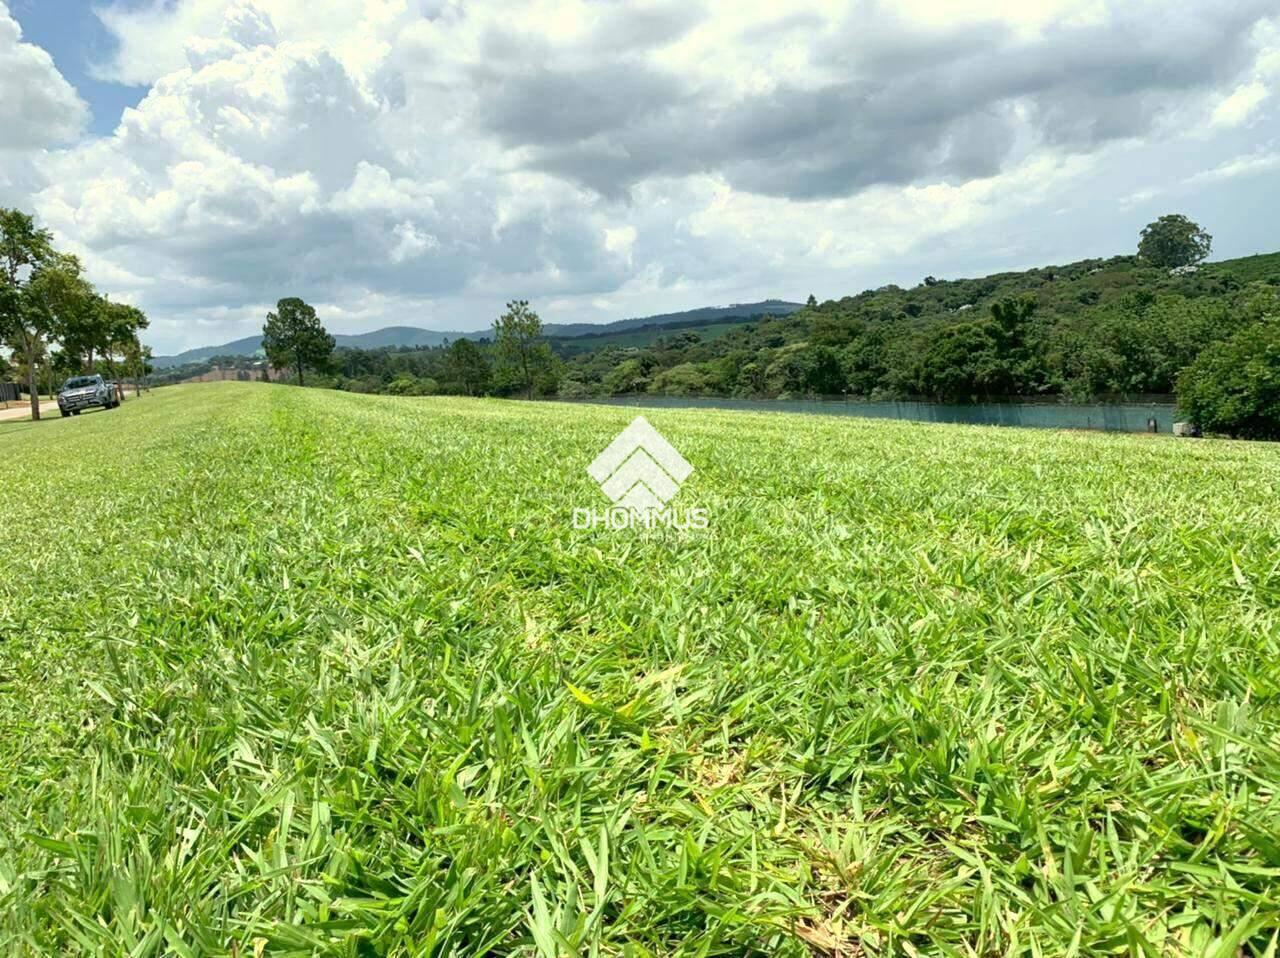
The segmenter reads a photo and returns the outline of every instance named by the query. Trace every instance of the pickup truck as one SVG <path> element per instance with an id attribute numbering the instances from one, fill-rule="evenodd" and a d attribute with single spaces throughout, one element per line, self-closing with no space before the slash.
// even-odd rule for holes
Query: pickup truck
<path id="1" fill-rule="evenodd" d="M 119 405 L 115 383 L 107 383 L 100 375 L 73 377 L 67 380 L 58 394 L 57 401 L 62 416 L 78 415 L 83 409 L 95 406 L 111 409 Z"/>

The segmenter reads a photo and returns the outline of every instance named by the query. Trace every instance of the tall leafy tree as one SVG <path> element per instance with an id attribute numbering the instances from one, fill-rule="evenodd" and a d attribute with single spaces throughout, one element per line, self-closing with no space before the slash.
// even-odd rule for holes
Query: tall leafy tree
<path id="1" fill-rule="evenodd" d="M 1169 214 L 1161 217 L 1142 230 L 1138 247 L 1138 255 L 1154 266 L 1169 269 L 1196 264 L 1207 258 L 1211 250 L 1212 236 L 1200 226 L 1182 214 Z"/>
<path id="2" fill-rule="evenodd" d="M 1206 431 L 1245 439 L 1280 440 L 1280 319 L 1265 319 L 1243 329 L 1226 341 L 1209 345 L 1181 375 L 1178 381 L 1178 403 L 1183 412 Z"/>
<path id="3" fill-rule="evenodd" d="M 85 373 L 93 371 L 96 357 L 103 349 L 108 337 L 109 301 L 99 294 L 79 274 L 78 264 L 69 259 L 60 270 L 45 271 L 39 279 L 44 299 L 58 315 L 58 337 L 68 364 Z"/>
<path id="4" fill-rule="evenodd" d="M 994 343 L 994 354 L 988 357 L 982 375 L 985 387 L 995 394 L 1012 395 L 1028 391 L 1042 375 L 1028 347 L 1032 320 L 1038 305 L 1034 296 L 1023 295 L 1016 297 L 1006 297 L 991 304 L 991 317 L 988 330 Z"/>
<path id="5" fill-rule="evenodd" d="M 123 401 L 123 386 L 117 374 L 116 355 L 125 353 L 148 323 L 145 315 L 139 308 L 126 304 L 112 302 L 96 292 L 82 275 L 80 265 L 74 256 L 57 254 L 37 270 L 30 283 L 30 295 L 52 318 L 48 328 L 61 345 L 58 361 L 61 373 L 77 370 L 88 373 L 98 371 L 97 356 L 101 359 L 102 371 L 114 382 L 118 401 Z"/>
<path id="6" fill-rule="evenodd" d="M 547 375 L 554 366 L 554 357 L 543 335 L 543 324 L 537 313 L 531 309 L 527 301 L 517 300 L 508 303 L 506 312 L 494 322 L 495 343 L 499 355 L 508 368 L 513 371 L 529 399 L 533 399 L 535 384 Z"/>
<path id="7" fill-rule="evenodd" d="M 102 353 L 107 363 L 111 379 L 115 382 L 118 400 L 123 402 L 124 390 L 116 364 L 116 355 L 120 356 L 126 360 L 130 353 L 139 343 L 139 331 L 148 327 L 148 321 L 144 313 L 135 306 L 121 303 L 109 303 L 106 309 L 102 347 Z"/>
<path id="8" fill-rule="evenodd" d="M 475 395 L 483 391 L 488 382 L 490 374 L 489 364 L 481 348 L 470 339 L 460 338 L 450 344 L 446 360 L 446 368 L 453 379 L 460 384 L 467 395 Z"/>
<path id="9" fill-rule="evenodd" d="M 124 358 L 126 369 L 133 380 L 135 391 L 135 397 L 140 396 L 142 388 L 142 379 L 152 372 L 153 367 L 151 363 L 152 355 L 151 347 L 143 345 L 136 335 L 126 345 L 124 352 Z"/>
<path id="10" fill-rule="evenodd" d="M 926 336 L 915 364 L 916 392 L 938 402 L 974 402 L 989 398 L 1002 372 L 993 366 L 992 360 L 995 355 L 992 322 L 968 322 L 935 328 Z"/>
<path id="11" fill-rule="evenodd" d="M 305 368 L 322 369 L 329 365 L 336 342 L 318 320 L 315 309 L 300 298 L 291 297 L 279 300 L 275 311 L 268 314 L 263 330 L 263 348 L 272 367 L 278 369 L 292 368 L 297 374 L 299 385 L 304 385 L 304 372 Z"/>
<path id="12" fill-rule="evenodd" d="M 31 279 L 54 255 L 51 233 L 36 226 L 32 217 L 14 209 L 0 208 L 0 338 L 9 343 L 20 355 L 25 369 L 32 419 L 39 420 L 40 414 L 37 387 L 37 365 L 45 343 L 54 329 L 55 316 L 31 295 Z"/>

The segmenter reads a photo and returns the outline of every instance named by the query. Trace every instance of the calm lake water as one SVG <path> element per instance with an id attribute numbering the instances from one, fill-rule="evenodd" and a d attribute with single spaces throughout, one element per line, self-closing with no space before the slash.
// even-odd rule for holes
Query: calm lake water
<path id="1" fill-rule="evenodd" d="M 755 400 L 703 397 L 628 396 L 587 400 L 595 404 L 634 406 L 642 408 L 701 408 L 836 415 L 916 421 L 1065 429 L 1088 429 L 1129 432 L 1148 432 L 1150 419 L 1155 419 L 1158 433 L 1171 433 L 1176 416 L 1176 405 L 1166 402 L 1119 404 L 1082 404 L 1016 403 L 961 405 L 918 402 L 869 402 L 834 400 Z"/>

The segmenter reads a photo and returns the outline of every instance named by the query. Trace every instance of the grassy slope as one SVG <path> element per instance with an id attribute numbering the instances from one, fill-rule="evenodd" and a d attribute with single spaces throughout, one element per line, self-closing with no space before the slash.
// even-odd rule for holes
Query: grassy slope
<path id="1" fill-rule="evenodd" d="M 1280 460 L 1272 446 L 698 411 L 652 411 L 649 416 L 697 468 L 675 502 L 711 510 L 709 534 L 573 532 L 570 509 L 603 502 L 583 468 L 629 418 L 628 410 L 457 400 L 413 400 L 229 383 L 168 389 L 111 413 L 0 429 L 9 471 L 0 501 L 0 948 L 5 954 L 98 949 L 107 954 L 211 954 L 269 939 L 268 953 L 555 953 L 554 930 L 603 954 L 806 953 L 940 953 L 1092 953 L 1147 941 L 1160 954 L 1263 952 L 1280 917 L 1278 549 Z"/>

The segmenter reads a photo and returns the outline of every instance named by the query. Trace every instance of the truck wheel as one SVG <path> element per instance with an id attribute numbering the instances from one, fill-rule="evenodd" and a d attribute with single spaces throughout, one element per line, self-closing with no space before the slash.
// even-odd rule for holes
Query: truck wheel
<path id="1" fill-rule="evenodd" d="M 81 410 L 72 410 L 72 415 L 76 416 L 80 415 Z"/>
<path id="2" fill-rule="evenodd" d="M 71 413 L 64 409 L 59 411 L 62 417 L 67 417 L 72 414 Z"/>

